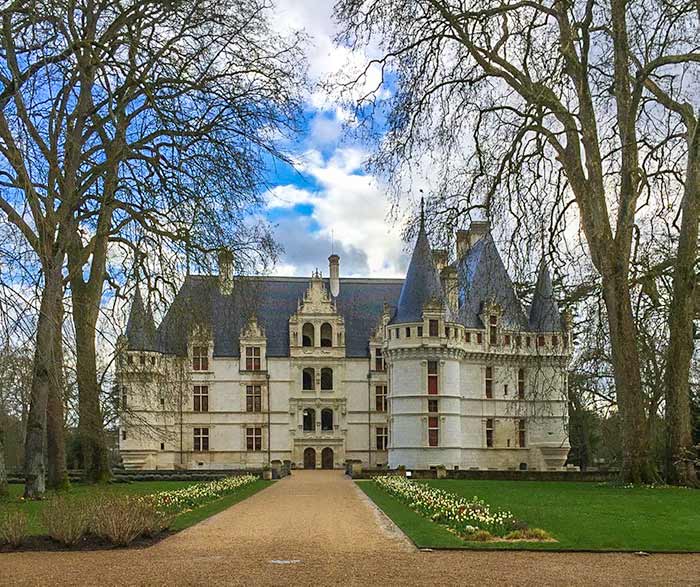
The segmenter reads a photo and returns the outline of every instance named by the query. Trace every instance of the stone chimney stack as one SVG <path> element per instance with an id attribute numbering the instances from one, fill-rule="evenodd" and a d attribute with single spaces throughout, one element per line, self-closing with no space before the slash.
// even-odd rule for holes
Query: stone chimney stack
<path id="1" fill-rule="evenodd" d="M 434 263 L 439 274 L 447 265 L 448 257 L 447 251 L 443 249 L 433 249 L 432 254 Z"/>
<path id="2" fill-rule="evenodd" d="M 336 298 L 339 294 L 340 287 L 339 278 L 339 261 L 340 257 L 336 254 L 331 254 L 328 259 L 329 263 L 330 289 L 331 295 Z"/>
<path id="3" fill-rule="evenodd" d="M 219 280 L 219 284 L 220 292 L 224 295 L 230 295 L 233 290 L 233 253 L 228 249 L 220 249 L 218 256 Z"/>
<path id="4" fill-rule="evenodd" d="M 462 259 L 467 253 L 469 248 L 469 244 L 468 231 L 464 230 L 458 230 L 456 233 L 456 240 L 457 258 Z"/>
<path id="5" fill-rule="evenodd" d="M 441 271 L 440 276 L 447 303 L 451 310 L 455 313 L 458 311 L 458 273 L 454 266 L 445 266 Z"/>

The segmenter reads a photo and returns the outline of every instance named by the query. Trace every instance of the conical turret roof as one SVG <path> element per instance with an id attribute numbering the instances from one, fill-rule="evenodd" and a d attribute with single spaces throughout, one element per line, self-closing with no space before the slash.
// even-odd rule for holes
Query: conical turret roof
<path id="1" fill-rule="evenodd" d="M 157 351 L 156 332 L 155 324 L 150 309 L 145 307 L 141 296 L 140 290 L 137 285 L 128 319 L 125 333 L 127 338 L 129 350 Z"/>
<path id="2" fill-rule="evenodd" d="M 430 245 L 425 228 L 423 209 L 421 209 L 421 216 L 418 236 L 407 272 L 401 291 L 396 311 L 392 323 L 404 323 L 421 321 L 424 304 L 430 301 L 443 302 L 443 292 L 439 276 L 434 262 Z"/>
<path id="3" fill-rule="evenodd" d="M 536 331 L 549 332 L 562 330 L 561 318 L 557 304 L 554 296 L 551 278 L 545 260 L 541 260 L 538 277 L 529 313 L 529 326 L 532 331 Z"/>

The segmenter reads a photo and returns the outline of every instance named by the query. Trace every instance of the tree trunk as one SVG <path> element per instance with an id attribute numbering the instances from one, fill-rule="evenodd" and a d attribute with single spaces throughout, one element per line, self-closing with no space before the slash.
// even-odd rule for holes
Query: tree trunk
<path id="1" fill-rule="evenodd" d="M 610 332 L 614 378 L 621 422 L 623 460 L 621 474 L 622 480 L 627 483 L 651 483 L 657 480 L 655 469 L 651 456 L 640 374 L 640 364 L 637 343 L 637 332 L 633 317 L 628 278 L 623 270 L 611 275 L 603 275 L 602 282 Z"/>
<path id="2" fill-rule="evenodd" d="M 52 489 L 66 489 L 69 485 L 66 463 L 64 423 L 64 391 L 62 331 L 59 327 L 59 332 L 54 341 L 54 359 L 52 363 L 51 379 L 52 381 L 48 399 L 47 412 L 47 447 L 48 465 L 47 486 Z M 59 320 L 59 324 L 63 324 L 63 300 L 60 299 L 56 313 Z"/>
<path id="3" fill-rule="evenodd" d="M 694 348 L 693 331 L 694 306 L 697 286 L 696 263 L 700 208 L 700 124 L 696 123 L 694 128 L 689 128 L 689 143 L 687 171 L 682 206 L 682 219 L 676 260 L 673 277 L 673 295 L 669 315 L 669 345 L 667 351 L 665 378 L 666 428 L 666 457 L 665 470 L 667 482 L 673 484 L 694 485 L 698 483 L 694 462 L 695 452 L 693 447 L 689 382 L 691 361 Z"/>
<path id="4" fill-rule="evenodd" d="M 0 428 L 0 498 L 6 497 L 9 493 L 7 477 L 7 473 L 5 461 L 5 455 L 4 440 L 5 432 L 1 425 Z"/>
<path id="5" fill-rule="evenodd" d="M 83 468 L 86 480 L 93 482 L 107 481 L 111 476 L 108 453 L 104 431 L 104 425 L 100 405 L 100 389 L 97 379 L 97 372 L 95 338 L 99 299 L 94 303 L 82 284 L 72 283 L 73 317 L 76 336 L 76 366 L 79 397 L 79 434 Z"/>
<path id="6" fill-rule="evenodd" d="M 45 448 L 48 398 L 51 393 L 53 368 L 56 337 L 61 335 L 61 326 L 57 311 L 62 297 L 63 283 L 61 272 L 61 263 L 45 264 L 45 279 L 37 325 L 36 344 L 34 358 L 32 384 L 25 445 L 25 484 L 24 497 L 32 499 L 42 497 L 46 487 L 45 470 Z"/>

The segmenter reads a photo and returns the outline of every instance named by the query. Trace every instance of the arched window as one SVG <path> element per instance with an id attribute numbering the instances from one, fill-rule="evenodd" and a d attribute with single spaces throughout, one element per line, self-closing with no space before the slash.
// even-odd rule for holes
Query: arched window
<path id="1" fill-rule="evenodd" d="M 303 368 L 302 385 L 302 390 L 315 390 L 315 372 L 314 368 Z"/>
<path id="2" fill-rule="evenodd" d="M 306 408 L 303 412 L 303 430 L 308 432 L 309 431 L 315 431 L 316 421 L 315 410 L 311 408 Z"/>
<path id="3" fill-rule="evenodd" d="M 333 335 L 331 324 L 327 323 L 323 323 L 321 327 L 320 335 L 321 339 L 320 341 L 321 347 L 332 347 L 333 341 L 332 337 Z"/>
<path id="4" fill-rule="evenodd" d="M 333 390 L 333 372 L 331 368 L 321 368 L 321 390 Z"/>
<path id="5" fill-rule="evenodd" d="M 333 410 L 326 408 L 321 411 L 321 427 L 322 431 L 333 431 Z"/>
<path id="6" fill-rule="evenodd" d="M 307 347 L 311 347 L 315 346 L 315 329 L 313 323 L 304 323 L 302 330 L 302 346 Z"/>

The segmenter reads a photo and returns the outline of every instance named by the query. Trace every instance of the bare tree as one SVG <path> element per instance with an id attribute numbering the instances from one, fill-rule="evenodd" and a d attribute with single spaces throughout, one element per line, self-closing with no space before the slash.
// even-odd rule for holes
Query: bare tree
<path id="1" fill-rule="evenodd" d="M 423 163 L 431 150 L 439 176 L 434 205 L 459 223 L 476 209 L 488 214 L 517 212 L 520 225 L 542 227 L 544 214 L 549 216 L 551 239 L 565 239 L 567 221 L 581 224 L 590 257 L 600 277 L 609 330 L 615 388 L 622 421 L 624 479 L 635 483 L 656 480 L 647 431 L 630 281 L 630 270 L 638 216 L 643 206 L 662 205 L 678 206 L 677 192 L 692 179 L 694 123 L 685 77 L 700 60 L 697 51 L 697 6 L 691 2 L 671 5 L 661 0 L 632 2 L 613 0 L 608 6 L 588 1 L 418 0 L 339 0 L 335 12 L 346 28 L 342 39 L 355 45 L 377 40 L 386 54 L 367 66 L 391 74 L 397 88 L 389 106 L 388 131 L 373 162 L 375 170 L 401 177 L 408 163 Z M 684 229 L 695 247 L 697 233 L 689 213 L 683 217 Z M 355 103 L 365 113 L 377 103 L 373 91 Z M 362 76 L 344 86 L 355 91 Z M 687 369 L 677 362 L 682 378 L 687 379 Z M 661 191 L 670 198 L 659 204 Z"/>

